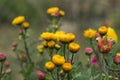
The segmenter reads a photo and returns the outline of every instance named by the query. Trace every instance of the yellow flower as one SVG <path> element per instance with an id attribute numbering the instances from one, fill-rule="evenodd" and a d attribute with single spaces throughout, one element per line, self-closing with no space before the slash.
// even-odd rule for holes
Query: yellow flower
<path id="1" fill-rule="evenodd" d="M 65 15 L 65 12 L 62 10 L 60 10 L 59 13 L 62 17 L 63 16 Z"/>
<path id="2" fill-rule="evenodd" d="M 37 49 L 39 53 L 43 53 L 43 50 L 44 46 L 43 45 L 39 45 L 38 44 Z"/>
<path id="3" fill-rule="evenodd" d="M 79 52 L 80 46 L 80 45 L 74 42 L 70 43 L 68 47 L 69 47 L 69 49 L 71 52 L 76 53 L 78 50 Z"/>
<path id="4" fill-rule="evenodd" d="M 30 24 L 27 22 L 23 22 L 22 25 L 24 29 L 30 28 L 29 27 Z"/>
<path id="5" fill-rule="evenodd" d="M 63 31 L 56 31 L 55 34 L 55 39 L 59 41 L 60 40 L 60 36 L 61 36 L 66 33 Z"/>
<path id="6" fill-rule="evenodd" d="M 48 9 L 47 12 L 49 14 L 53 14 L 59 11 L 59 8 L 57 7 L 52 7 Z"/>
<path id="7" fill-rule="evenodd" d="M 13 26 L 14 24 L 15 26 L 20 24 L 24 22 L 25 21 L 25 17 L 23 16 L 19 16 L 15 18 L 14 18 L 12 22 Z"/>
<path id="8" fill-rule="evenodd" d="M 50 61 L 45 63 L 45 67 L 48 71 L 52 71 L 55 67 L 55 64 L 52 62 Z"/>
<path id="9" fill-rule="evenodd" d="M 54 40 L 55 38 L 54 33 L 47 32 L 43 32 L 40 36 L 42 36 L 40 37 L 48 41 L 50 40 Z"/>
<path id="10" fill-rule="evenodd" d="M 105 35 L 107 33 L 108 29 L 106 26 L 102 26 L 98 28 L 98 32 L 102 35 Z"/>
<path id="11" fill-rule="evenodd" d="M 116 56 L 120 56 L 120 52 L 116 54 Z"/>
<path id="12" fill-rule="evenodd" d="M 47 47 L 48 45 L 47 46 L 48 42 L 47 41 L 43 41 L 42 44 L 44 47 Z"/>
<path id="13" fill-rule="evenodd" d="M 65 63 L 65 59 L 64 56 L 58 55 L 60 54 L 55 54 L 52 58 L 52 62 L 57 65 L 63 65 L 61 64 Z"/>
<path id="14" fill-rule="evenodd" d="M 62 67 L 64 71 L 64 72 L 68 72 L 72 70 L 72 66 L 71 63 L 67 62 L 63 64 Z"/>
<path id="15" fill-rule="evenodd" d="M 61 47 L 59 44 L 55 44 L 55 47 L 56 49 L 60 49 Z"/>
<path id="16" fill-rule="evenodd" d="M 51 40 L 52 41 L 48 41 L 48 46 L 49 48 L 53 48 L 55 45 L 55 41 Z"/>
<path id="17" fill-rule="evenodd" d="M 90 39 L 94 37 L 96 33 L 97 32 L 93 29 L 90 28 L 84 31 L 84 35 L 86 38 L 90 38 Z"/>
<path id="18" fill-rule="evenodd" d="M 70 42 L 74 40 L 75 39 L 75 35 L 72 33 L 66 33 L 68 34 L 64 34 L 60 35 L 60 41 L 63 42 Z"/>
<path id="19" fill-rule="evenodd" d="M 116 43 L 118 41 L 118 37 L 114 29 L 110 27 L 108 27 L 107 37 L 108 35 L 108 37 L 113 39 L 113 41 L 114 39 Z"/>

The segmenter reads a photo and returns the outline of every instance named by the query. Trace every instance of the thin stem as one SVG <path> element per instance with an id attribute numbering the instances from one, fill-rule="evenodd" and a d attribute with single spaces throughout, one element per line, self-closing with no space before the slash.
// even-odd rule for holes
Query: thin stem
<path id="1" fill-rule="evenodd" d="M 51 75 L 53 80 L 56 80 L 51 71 L 50 73 Z"/>
<path id="2" fill-rule="evenodd" d="M 59 66 L 57 69 L 57 80 L 59 80 Z"/>
<path id="3" fill-rule="evenodd" d="M 70 80 L 70 76 L 68 72 L 67 76 L 67 80 Z"/>
<path id="4" fill-rule="evenodd" d="M 73 64 L 74 54 L 75 53 L 72 53 L 71 62 L 71 64 Z"/>
<path id="5" fill-rule="evenodd" d="M 65 56 L 66 50 L 66 44 L 64 44 L 64 47 L 63 51 L 65 59 L 66 61 L 66 54 Z"/>
<path id="6" fill-rule="evenodd" d="M 21 34 L 23 35 L 24 46 L 26 53 L 27 56 L 30 63 L 32 63 L 32 61 L 30 57 L 28 48 L 26 39 L 26 35 L 24 34 L 26 34 L 26 30 L 23 31 L 25 32 Z"/>
<path id="7" fill-rule="evenodd" d="M 3 66 L 3 62 L 1 62 L 0 74 L 2 74 Z"/>

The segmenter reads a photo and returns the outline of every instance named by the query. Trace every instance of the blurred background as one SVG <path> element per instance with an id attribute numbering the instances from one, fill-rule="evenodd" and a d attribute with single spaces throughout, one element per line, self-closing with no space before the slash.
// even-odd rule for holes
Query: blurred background
<path id="1" fill-rule="evenodd" d="M 84 40 L 83 34 L 84 30 L 90 27 L 91 28 L 97 29 L 100 25 L 104 25 L 107 22 L 115 29 L 119 37 L 120 27 L 120 4 L 120 0 L 0 0 L 0 52 L 6 53 L 6 54 L 8 57 L 9 62 L 11 63 L 11 67 L 13 70 L 13 74 L 16 79 L 21 75 L 16 75 L 17 72 L 18 74 L 19 68 L 18 64 L 17 66 L 17 61 L 13 61 L 17 58 L 16 57 L 12 51 L 11 49 L 11 45 L 12 41 L 17 40 L 18 36 L 18 30 L 17 28 L 12 26 L 11 23 L 12 19 L 17 16 L 22 15 L 23 15 L 27 18 L 25 19 L 30 22 L 30 32 L 31 30 L 30 36 L 31 34 L 30 39 L 33 40 L 38 40 L 40 33 L 42 33 L 46 28 L 49 24 L 47 16 L 46 11 L 49 7 L 57 6 L 59 7 L 66 12 L 66 13 L 63 19 L 61 30 L 65 30 L 67 32 L 73 32 L 77 36 L 77 40 L 76 41 L 81 44 L 81 49 L 79 53 L 80 55 L 76 57 L 80 57 L 81 59 L 85 57 L 84 52 L 84 47 L 86 46 Z M 19 78 L 19 80 L 23 80 L 21 79 Z M 84 62 L 87 60 L 83 61 Z M 13 68 L 18 68 L 16 69 Z"/>

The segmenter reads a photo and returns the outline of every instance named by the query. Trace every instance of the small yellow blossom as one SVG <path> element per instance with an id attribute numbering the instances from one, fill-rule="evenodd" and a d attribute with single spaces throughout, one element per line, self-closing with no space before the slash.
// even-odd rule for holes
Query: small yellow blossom
<path id="1" fill-rule="evenodd" d="M 56 31 L 55 34 L 55 39 L 59 41 L 60 40 L 60 36 L 61 36 L 66 33 L 63 31 Z"/>
<path id="2" fill-rule="evenodd" d="M 50 61 L 45 63 L 45 67 L 48 71 L 52 71 L 55 67 L 55 64 L 52 62 Z"/>
<path id="3" fill-rule="evenodd" d="M 114 29 L 110 27 L 108 27 L 107 37 L 108 35 L 108 37 L 113 39 L 113 41 L 114 39 L 116 43 L 118 41 L 118 37 Z"/>
<path id="4" fill-rule="evenodd" d="M 48 32 L 44 32 L 40 35 L 41 37 L 42 38 L 48 41 L 50 40 L 54 40 L 55 38 L 54 33 Z"/>
<path id="5" fill-rule="evenodd" d="M 37 49 L 39 53 L 43 53 L 43 50 L 44 46 L 43 45 L 39 45 L 38 44 Z"/>
<path id="6" fill-rule="evenodd" d="M 47 41 L 43 41 L 42 44 L 45 48 L 46 47 L 48 46 L 48 42 Z"/>
<path id="7" fill-rule="evenodd" d="M 98 32 L 102 35 L 105 35 L 107 33 L 108 29 L 106 26 L 101 26 L 98 28 Z"/>
<path id="8" fill-rule="evenodd" d="M 48 9 L 47 12 L 49 14 L 53 14 L 59 11 L 59 8 L 57 7 L 52 7 Z"/>
<path id="9" fill-rule="evenodd" d="M 48 41 L 48 46 L 49 48 L 53 48 L 55 45 L 55 41 L 51 40 L 52 41 Z"/>
<path id="10" fill-rule="evenodd" d="M 30 24 L 27 22 L 23 22 L 22 25 L 24 29 L 30 28 L 29 27 Z"/>
<path id="11" fill-rule="evenodd" d="M 65 12 L 62 10 L 60 10 L 59 13 L 62 17 L 63 16 L 65 15 Z"/>
<path id="12" fill-rule="evenodd" d="M 14 18 L 12 22 L 13 26 L 14 24 L 15 26 L 20 24 L 24 22 L 25 21 L 25 17 L 23 16 L 19 16 L 15 18 Z"/>
<path id="13" fill-rule="evenodd" d="M 55 54 L 52 58 L 52 62 L 57 65 L 63 65 L 61 64 L 65 63 L 65 59 L 64 56 L 58 55 L 60 54 Z"/>
<path id="14" fill-rule="evenodd" d="M 55 44 L 55 47 L 56 49 L 60 49 L 61 47 L 59 44 Z"/>
<path id="15" fill-rule="evenodd" d="M 120 56 L 120 53 L 115 54 L 118 56 Z"/>
<path id="16" fill-rule="evenodd" d="M 72 70 L 72 64 L 68 62 L 67 62 L 63 64 L 62 67 L 64 71 L 64 72 L 68 72 Z"/>
<path id="17" fill-rule="evenodd" d="M 84 31 L 84 35 L 86 38 L 90 38 L 90 39 L 94 37 L 95 37 L 96 31 L 96 30 L 90 28 Z"/>
<path id="18" fill-rule="evenodd" d="M 68 46 L 70 51 L 75 53 L 79 51 L 80 47 L 80 45 L 74 42 L 73 42 L 68 45 L 70 46 Z"/>

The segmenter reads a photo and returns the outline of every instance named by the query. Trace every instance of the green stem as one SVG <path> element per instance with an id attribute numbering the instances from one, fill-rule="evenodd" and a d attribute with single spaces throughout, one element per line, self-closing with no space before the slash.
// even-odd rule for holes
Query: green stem
<path id="1" fill-rule="evenodd" d="M 32 61 L 30 57 L 28 48 L 26 38 L 26 30 L 23 30 L 25 31 L 21 34 L 23 35 L 24 47 L 26 52 L 27 58 L 28 56 L 28 60 L 31 64 L 32 62 Z"/>
<path id="2" fill-rule="evenodd" d="M 56 80 L 51 71 L 50 73 L 51 75 L 53 80 Z"/>
<path id="3" fill-rule="evenodd" d="M 1 62 L 0 74 L 2 74 L 3 66 L 3 64 L 5 63 Z"/>
<path id="4" fill-rule="evenodd" d="M 66 50 L 66 44 L 64 44 L 64 47 L 63 52 L 65 60 L 66 60 L 66 54 L 65 56 Z"/>
<path id="5" fill-rule="evenodd" d="M 59 80 L 59 66 L 57 69 L 57 80 Z"/>
<path id="6" fill-rule="evenodd" d="M 71 62 L 71 64 L 73 64 L 74 54 L 75 53 L 72 53 Z"/>
<path id="7" fill-rule="evenodd" d="M 67 80 L 70 80 L 70 76 L 68 72 L 67 76 Z"/>

